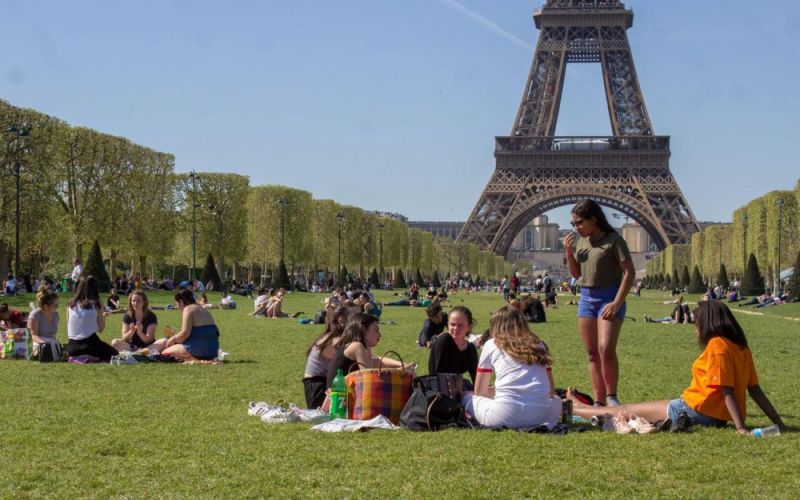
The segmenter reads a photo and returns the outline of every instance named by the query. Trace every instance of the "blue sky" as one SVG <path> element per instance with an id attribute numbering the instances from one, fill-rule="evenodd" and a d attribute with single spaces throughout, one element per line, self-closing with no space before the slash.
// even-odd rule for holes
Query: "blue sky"
<path id="1" fill-rule="evenodd" d="M 465 220 L 493 171 L 493 137 L 510 133 L 538 36 L 531 17 L 542 1 L 508 0 L 194 1 L 0 0 L 4 29 L 0 31 L 0 98 L 157 149 L 175 154 L 177 171 L 200 170 L 234 172 L 250 176 L 251 184 L 283 184 L 312 191 L 313 195 L 370 209 L 400 212 L 415 220 Z M 800 175 L 796 157 L 800 50 L 793 35 L 800 22 L 800 2 L 785 0 L 762 2 L 731 0 L 629 0 L 636 17 L 629 35 L 640 81 L 656 134 L 672 136 L 672 170 L 698 219 L 728 221 L 733 210 L 772 189 L 791 189 Z M 557 134 L 602 135 L 610 133 L 599 65 L 570 65 L 568 69 Z M 563 224 L 565 209 L 553 215 Z"/>

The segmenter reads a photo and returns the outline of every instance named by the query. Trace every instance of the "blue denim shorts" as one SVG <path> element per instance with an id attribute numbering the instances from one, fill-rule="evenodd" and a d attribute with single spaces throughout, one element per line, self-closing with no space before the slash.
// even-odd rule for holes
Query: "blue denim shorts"
<path id="1" fill-rule="evenodd" d="M 582 287 L 578 308 L 578 318 L 585 318 L 600 319 L 602 310 L 605 305 L 614 301 L 618 291 L 618 287 L 608 288 Z M 624 301 L 617 314 L 618 319 L 624 320 L 626 312 L 626 304 Z"/>
<path id="2" fill-rule="evenodd" d="M 691 420 L 693 425 L 698 425 L 718 427 L 726 425 L 726 422 L 697 412 L 688 405 L 685 401 L 680 398 L 669 401 L 668 408 L 667 407 L 668 417 L 675 423 L 681 412 L 685 412 Z"/>

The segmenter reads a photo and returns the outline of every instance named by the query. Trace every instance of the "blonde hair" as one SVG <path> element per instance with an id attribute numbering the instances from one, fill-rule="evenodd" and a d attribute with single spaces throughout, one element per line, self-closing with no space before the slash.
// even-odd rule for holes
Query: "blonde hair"
<path id="1" fill-rule="evenodd" d="M 58 300 L 58 295 L 54 292 L 46 285 L 43 285 L 38 288 L 36 296 L 37 304 L 38 308 L 43 308 L 43 306 L 51 304 L 56 300 Z"/>
<path id="2" fill-rule="evenodd" d="M 503 352 L 516 361 L 527 365 L 536 364 L 547 366 L 552 365 L 552 359 L 543 341 L 535 334 L 531 332 L 525 319 L 517 307 L 511 306 L 505 306 L 494 312 L 490 320 L 490 331 L 496 346 Z"/>

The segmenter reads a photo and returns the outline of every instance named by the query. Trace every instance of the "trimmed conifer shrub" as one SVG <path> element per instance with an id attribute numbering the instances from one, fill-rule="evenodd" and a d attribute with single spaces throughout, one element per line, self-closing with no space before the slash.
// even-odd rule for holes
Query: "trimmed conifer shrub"
<path id="1" fill-rule="evenodd" d="M 419 269 L 416 270 L 415 281 L 417 285 L 417 286 L 421 288 L 426 286 L 425 281 Z"/>
<path id="2" fill-rule="evenodd" d="M 111 287 L 111 281 L 107 271 L 103 262 L 103 258 L 101 252 L 98 241 L 96 239 L 92 246 L 87 259 L 83 274 L 86 276 L 94 276 L 98 283 L 98 290 L 101 292 L 109 292 Z"/>
<path id="3" fill-rule="evenodd" d="M 291 289 L 291 281 L 287 269 L 283 260 L 279 262 L 278 272 L 273 283 L 273 288 L 278 288 Z"/>
<path id="4" fill-rule="evenodd" d="M 439 275 L 437 270 L 435 270 L 433 274 L 432 283 L 433 287 L 440 288 L 442 285 L 440 280 Z"/>
<path id="5" fill-rule="evenodd" d="M 704 293 L 706 290 L 701 274 L 698 267 L 694 266 L 691 277 L 688 291 L 691 293 Z"/>
<path id="6" fill-rule="evenodd" d="M 671 288 L 682 288 L 680 282 L 679 276 L 677 270 L 673 268 L 673 271 L 671 279 Z"/>
<path id="7" fill-rule="evenodd" d="M 742 280 L 741 291 L 741 295 L 760 295 L 765 292 L 764 279 L 760 272 L 756 257 L 751 253 L 748 259 L 744 276 Z"/>
<path id="8" fill-rule="evenodd" d="M 402 288 L 400 289 L 408 288 L 405 278 L 403 274 L 402 270 L 398 270 L 396 274 L 394 286 L 394 288 Z"/>
<path id="9" fill-rule="evenodd" d="M 681 287 L 684 289 L 688 289 L 690 285 L 691 279 L 689 271 L 687 266 L 684 266 L 683 269 L 681 277 Z"/>
<path id="10" fill-rule="evenodd" d="M 205 265 L 200 275 L 200 279 L 203 284 L 207 284 L 210 280 L 213 284 L 215 290 L 221 290 L 221 280 L 218 273 L 213 256 L 209 253 L 206 259 Z"/>
<path id="11" fill-rule="evenodd" d="M 721 263 L 717 279 L 717 284 L 721 286 L 724 290 L 730 287 L 730 282 L 728 277 L 726 268 L 724 263 Z"/>
<path id="12" fill-rule="evenodd" d="M 373 269 L 370 275 L 369 282 L 374 288 L 380 288 L 380 279 L 378 275 L 377 269 L 373 268 Z"/>
<path id="13" fill-rule="evenodd" d="M 347 283 L 348 270 L 345 265 L 342 265 L 341 272 L 337 276 L 335 284 L 336 288 L 342 288 L 346 287 Z"/>
<path id="14" fill-rule="evenodd" d="M 800 297 L 800 253 L 799 251 L 794 264 L 794 270 L 792 275 L 789 279 L 786 285 L 785 289 L 785 293 L 787 293 L 791 299 L 795 299 Z"/>

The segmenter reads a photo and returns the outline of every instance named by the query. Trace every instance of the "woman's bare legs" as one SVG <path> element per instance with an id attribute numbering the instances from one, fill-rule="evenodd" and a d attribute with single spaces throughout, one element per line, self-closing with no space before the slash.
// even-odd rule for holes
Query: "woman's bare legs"
<path id="1" fill-rule="evenodd" d="M 608 394 L 617 395 L 617 386 L 619 374 L 619 365 L 616 350 L 617 341 L 619 336 L 623 321 L 617 317 L 610 321 L 601 319 L 597 321 L 598 350 L 600 361 L 602 377 L 604 384 L 606 397 Z"/>
<path id="2" fill-rule="evenodd" d="M 593 390 L 593 396 L 595 400 L 602 403 L 606 403 L 606 387 L 603 376 L 602 365 L 598 342 L 598 320 L 591 318 L 587 318 L 579 317 L 578 323 L 580 334 L 587 353 L 588 361 L 588 368 Z"/>
<path id="3" fill-rule="evenodd" d="M 668 418 L 667 408 L 670 400 L 664 400 L 627 404 L 615 407 L 601 407 L 589 406 L 579 402 L 572 394 L 570 389 L 567 393 L 567 398 L 573 401 L 573 414 L 581 417 L 588 418 L 610 414 L 619 417 L 627 417 L 631 415 L 636 415 L 645 419 L 650 422 L 654 422 Z"/>
<path id="4" fill-rule="evenodd" d="M 191 361 L 197 359 L 188 352 L 182 344 L 175 344 L 169 347 L 168 347 L 162 351 L 161 355 L 170 355 L 178 359 L 185 361 Z"/>

